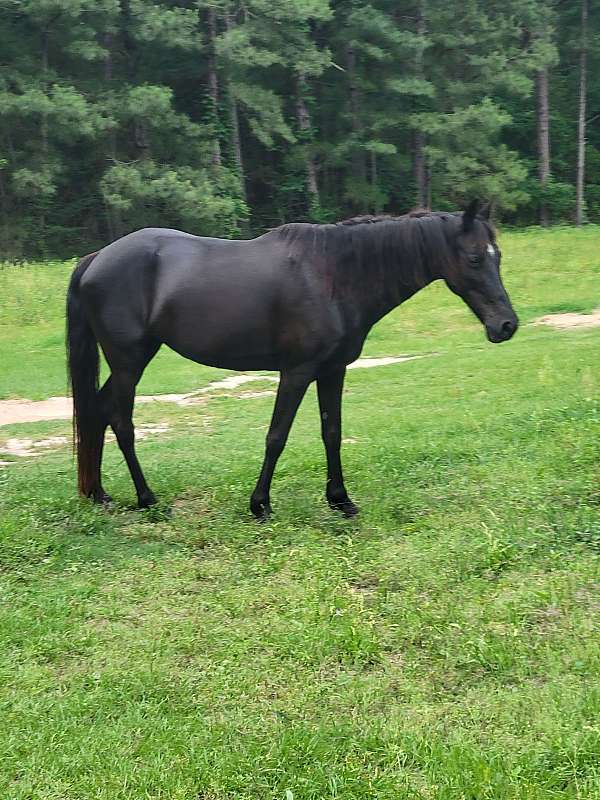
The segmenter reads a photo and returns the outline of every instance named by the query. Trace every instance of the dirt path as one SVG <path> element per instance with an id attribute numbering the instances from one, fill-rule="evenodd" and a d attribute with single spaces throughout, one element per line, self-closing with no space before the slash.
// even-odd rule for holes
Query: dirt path
<path id="1" fill-rule="evenodd" d="M 0 448 L 0 455 L 21 458 L 27 458 L 39 456 L 51 452 L 68 445 L 70 440 L 65 436 L 60 435 L 39 439 L 10 437 Z M 136 427 L 136 439 L 141 440 L 150 436 L 163 434 L 169 431 L 171 427 L 166 423 L 153 424 L 143 423 Z M 18 462 L 8 461 L 0 459 L 0 466 L 9 466 Z M 106 441 L 114 441 L 115 437 L 109 431 L 106 436 Z"/>
<path id="2" fill-rule="evenodd" d="M 547 315 L 537 320 L 538 323 L 551 326 L 561 330 L 567 330 L 581 328 L 588 328 L 600 326 L 600 308 L 590 313 L 573 313 L 575 312 L 553 314 Z"/>
<path id="3" fill-rule="evenodd" d="M 52 420 L 69 419 L 72 414 L 72 400 L 68 397 L 52 397 L 41 401 L 32 401 L 21 399 L 0 401 L 0 427 L 5 425 Z M 236 374 L 211 383 L 204 387 L 191 393 L 179 394 L 143 395 L 136 397 L 136 403 L 165 402 L 185 406 L 194 404 L 204 395 L 215 392 L 233 390 L 247 383 L 259 381 L 278 383 L 276 376 Z M 362 358 L 349 365 L 349 369 L 360 368 L 369 368 L 399 363 L 420 358 L 424 356 L 395 356 L 376 358 Z M 241 397 L 255 397 L 264 396 L 266 392 L 249 392 Z"/>

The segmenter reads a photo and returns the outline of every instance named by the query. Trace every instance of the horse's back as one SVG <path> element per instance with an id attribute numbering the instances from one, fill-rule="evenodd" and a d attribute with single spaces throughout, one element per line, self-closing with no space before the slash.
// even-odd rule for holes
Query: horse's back
<path id="1" fill-rule="evenodd" d="M 224 267 L 257 261 L 252 255 L 264 236 L 251 240 L 232 240 L 198 236 L 174 229 L 162 228 L 144 228 L 126 235 L 106 246 L 98 252 L 92 265 L 86 272 L 84 284 L 100 287 L 104 284 L 107 289 L 114 289 L 114 281 L 138 280 L 143 272 L 151 270 L 154 277 L 163 277 L 162 273 L 183 273 L 183 279 L 189 279 L 191 271 L 198 276 L 210 271 L 215 272 Z M 266 263 L 264 257 L 259 256 L 260 263 L 265 267 Z"/>
<path id="2" fill-rule="evenodd" d="M 232 262 L 241 264 L 245 258 L 238 252 L 250 243 L 195 236 L 178 230 L 159 228 L 145 228 L 126 235 L 103 248 L 96 256 L 81 280 L 81 291 L 98 305 L 110 303 L 135 305 L 136 300 L 152 299 L 161 305 L 170 291 L 185 291 L 210 278 L 210 273 L 215 273 Z"/>

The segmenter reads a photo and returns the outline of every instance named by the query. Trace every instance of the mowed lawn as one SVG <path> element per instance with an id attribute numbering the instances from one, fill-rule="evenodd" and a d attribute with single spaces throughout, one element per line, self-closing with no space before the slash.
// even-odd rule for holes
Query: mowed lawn
<path id="1" fill-rule="evenodd" d="M 272 522 L 259 526 L 248 517 L 247 502 L 258 472 L 273 399 L 269 383 L 206 395 L 196 407 L 157 403 L 138 407 L 137 424 L 152 426 L 137 451 L 161 503 L 146 513 L 133 509 L 134 490 L 114 442 L 107 444 L 105 485 L 116 500 L 111 511 L 100 510 L 76 497 L 73 459 L 67 446 L 31 459 L 1 455 L 8 438 L 40 439 L 68 434 L 68 420 L 0 427 L 0 476 L 0 797 L 7 800 L 364 800 L 535 800 L 600 797 L 600 328 L 558 331 L 530 323 L 543 314 L 600 307 L 600 227 L 502 234 L 503 274 L 523 326 L 511 342 L 493 347 L 464 305 L 441 284 L 433 285 L 388 317 L 371 334 L 364 355 L 427 355 L 406 363 L 349 372 L 345 397 L 343 453 L 349 492 L 363 512 L 351 522 L 330 513 L 324 501 L 324 466 L 314 388 L 304 402 L 274 480 Z M 71 263 L 0 267 L 0 397 L 37 399 L 65 393 L 62 303 Z M 161 352 L 139 387 L 142 393 L 182 392 L 198 388 L 224 374 Z"/>

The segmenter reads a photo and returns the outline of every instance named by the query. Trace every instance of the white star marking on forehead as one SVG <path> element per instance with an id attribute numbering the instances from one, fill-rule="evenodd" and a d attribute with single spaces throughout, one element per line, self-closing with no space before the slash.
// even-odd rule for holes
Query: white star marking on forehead
<path id="1" fill-rule="evenodd" d="M 495 255 L 495 251 L 492 245 L 488 243 L 487 247 L 487 251 L 491 256 Z"/>

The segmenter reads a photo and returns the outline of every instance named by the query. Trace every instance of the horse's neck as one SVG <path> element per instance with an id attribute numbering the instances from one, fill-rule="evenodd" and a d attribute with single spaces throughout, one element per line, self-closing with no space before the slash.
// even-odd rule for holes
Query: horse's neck
<path id="1" fill-rule="evenodd" d="M 361 257 L 355 272 L 345 275 L 342 269 L 338 274 L 341 280 L 348 284 L 343 295 L 364 320 L 364 324 L 369 328 L 388 313 L 411 297 L 435 279 L 435 276 L 419 281 L 400 256 L 397 260 L 384 261 L 381 254 L 381 242 L 377 242 L 376 235 L 361 243 Z"/>
<path id="2" fill-rule="evenodd" d="M 365 319 L 370 327 L 411 297 L 421 290 L 424 286 L 418 285 L 406 286 L 390 281 L 390 287 L 371 304 L 367 304 Z"/>

